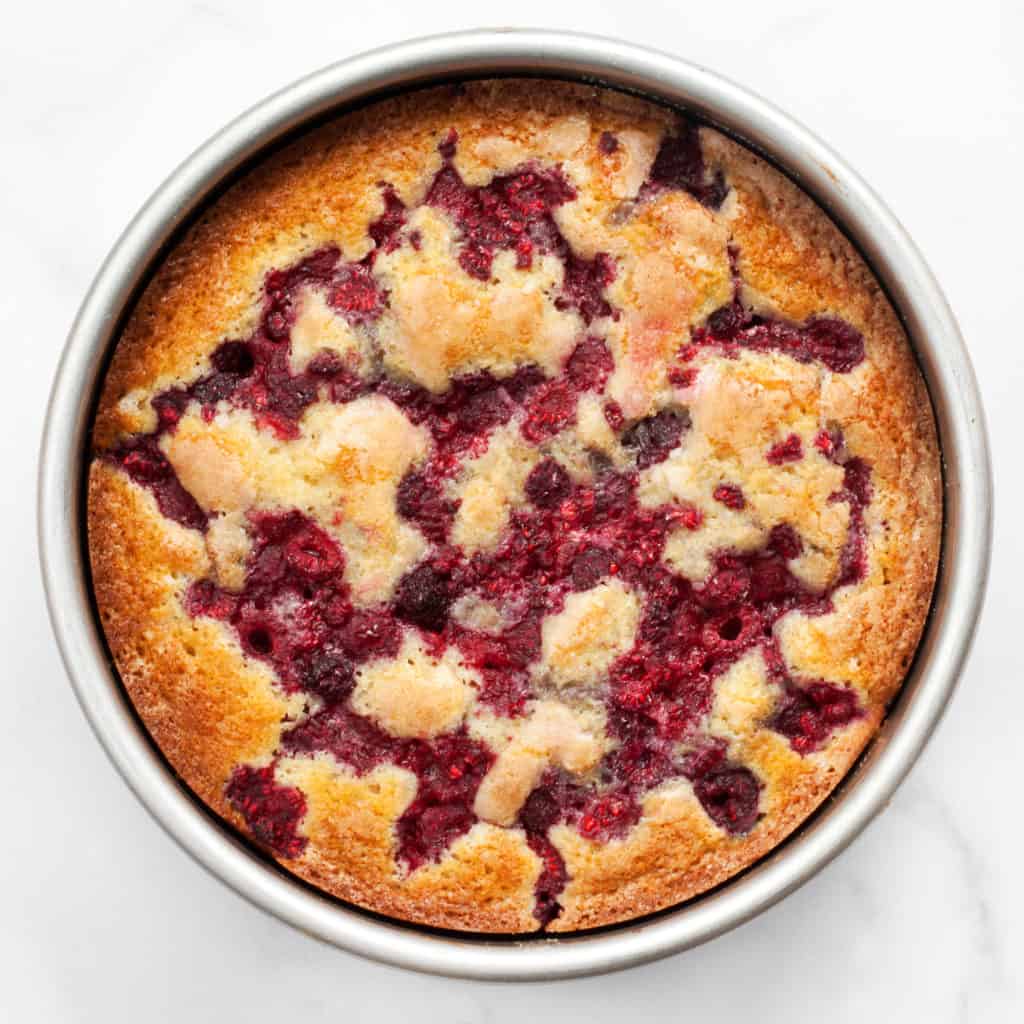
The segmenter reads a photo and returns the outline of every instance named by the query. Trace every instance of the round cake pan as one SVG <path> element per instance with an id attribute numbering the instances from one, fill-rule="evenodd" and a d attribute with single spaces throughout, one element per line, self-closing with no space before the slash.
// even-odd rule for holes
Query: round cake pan
<path id="1" fill-rule="evenodd" d="M 844 849 L 888 801 L 920 753 L 951 699 L 974 633 L 986 583 L 991 541 L 991 481 L 985 428 L 976 382 L 957 324 L 938 285 L 911 240 L 870 188 L 821 141 L 776 108 L 729 81 L 675 57 L 604 38 L 530 30 L 469 32 L 414 40 L 354 57 L 315 73 L 265 100 L 226 127 L 177 169 L 133 220 L 103 264 L 70 332 L 52 391 L 42 447 L 39 488 L 39 532 L 42 567 L 52 625 L 74 689 L 95 733 L 129 786 L 166 831 L 207 869 L 258 906 L 316 937 L 376 960 L 434 973 L 485 979 L 556 979 L 624 968 L 697 945 L 754 916 L 798 887 Z M 110 661 L 91 597 L 84 523 L 84 480 L 90 421 L 101 376 L 125 315 L 167 247 L 198 210 L 266 150 L 328 115 L 388 94 L 446 80 L 510 75 L 544 76 L 600 83 L 680 106 L 762 153 L 817 200 L 862 251 L 903 319 L 928 386 L 937 419 L 943 457 L 945 516 L 940 572 L 926 633 L 901 695 L 858 765 L 812 818 L 766 859 L 711 893 L 639 922 L 574 936 L 517 940 L 437 932 L 393 922 L 334 901 L 275 867 L 216 820 L 178 781 L 134 714 Z"/>

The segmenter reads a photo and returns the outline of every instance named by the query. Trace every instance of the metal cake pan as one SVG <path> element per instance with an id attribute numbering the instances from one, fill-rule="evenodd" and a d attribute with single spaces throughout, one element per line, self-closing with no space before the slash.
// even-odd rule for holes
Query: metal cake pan
<path id="1" fill-rule="evenodd" d="M 40 461 L 38 520 L 41 562 L 51 620 L 68 674 L 88 721 L 125 781 L 165 830 L 202 865 L 251 902 L 315 937 L 375 960 L 438 974 L 484 979 L 547 980 L 603 972 L 638 964 L 697 945 L 747 920 L 793 891 L 842 851 L 886 804 L 921 752 L 951 699 L 974 634 L 986 584 L 991 542 L 991 474 L 983 415 L 975 378 L 958 326 L 938 285 L 910 238 L 870 188 L 824 143 L 775 107 L 726 79 L 673 56 L 609 39 L 559 32 L 490 30 L 422 38 L 362 54 L 324 69 L 274 94 L 225 127 L 174 172 L 127 227 L 94 280 L 68 337 L 50 398 Z M 765 155 L 817 200 L 862 251 L 903 319 L 932 397 L 943 456 L 945 512 L 942 557 L 931 615 L 917 657 L 899 698 L 860 762 L 818 812 L 773 853 L 717 890 L 647 919 L 594 932 L 555 938 L 512 939 L 444 933 L 394 922 L 333 900 L 272 865 L 203 808 L 175 777 L 132 710 L 108 654 L 91 598 L 84 523 L 84 477 L 90 422 L 100 380 L 123 319 L 171 240 L 207 201 L 262 152 L 322 117 L 388 93 L 452 79 L 500 75 L 536 75 L 600 82 L 685 108 Z"/>

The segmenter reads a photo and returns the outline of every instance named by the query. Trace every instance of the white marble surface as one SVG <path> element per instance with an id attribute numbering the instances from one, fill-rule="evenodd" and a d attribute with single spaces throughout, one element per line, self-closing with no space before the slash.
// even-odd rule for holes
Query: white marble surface
<path id="1" fill-rule="evenodd" d="M 1024 499 L 1019 408 L 1024 392 L 1024 345 L 1020 329 L 1020 181 L 1024 179 L 1024 20 L 1012 1 L 976 0 L 944 16 L 945 5 L 797 0 L 694 5 L 652 0 L 618 3 L 522 0 L 512 7 L 450 2 L 415 4 L 201 0 L 157 5 L 94 0 L 87 4 L 22 3 L 5 7 L 0 36 L 0 225 L 0 320 L 4 333 L 0 412 L 3 488 L 2 654 L 6 713 L 0 718 L 0 874 L 6 890 L 0 920 L 0 1018 L 11 1022 L 293 1020 L 497 1022 L 554 1018 L 595 1022 L 642 1019 L 832 1021 L 1010 1021 L 1024 1018 L 1024 908 L 1022 798 L 1024 541 L 1017 510 Z M 580 28 L 670 48 L 739 80 L 795 114 L 834 146 L 875 185 L 921 244 L 961 318 L 988 405 L 999 503 L 989 604 L 972 658 L 950 716 L 887 813 L 837 862 L 787 901 L 748 925 L 696 951 L 616 976 L 528 988 L 451 982 L 375 966 L 312 941 L 251 908 L 200 870 L 161 833 L 120 782 L 88 730 L 64 678 L 45 618 L 34 543 L 34 472 L 45 398 L 66 329 L 96 267 L 126 221 L 176 162 L 243 107 L 311 69 L 394 38 L 475 25 L 482 20 Z"/>

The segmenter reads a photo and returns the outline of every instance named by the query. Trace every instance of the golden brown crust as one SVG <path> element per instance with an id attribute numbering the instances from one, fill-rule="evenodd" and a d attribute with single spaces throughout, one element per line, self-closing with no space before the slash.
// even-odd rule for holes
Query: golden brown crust
<path id="1" fill-rule="evenodd" d="M 439 863 L 424 866 L 405 878 L 395 872 L 393 824 L 414 794 L 416 784 L 407 773 L 388 768 L 379 769 L 360 780 L 324 759 L 302 759 L 288 764 L 283 777 L 300 782 L 310 804 L 304 828 L 310 840 L 305 853 L 287 866 L 297 874 L 335 896 L 407 921 L 468 931 L 521 933 L 534 930 L 533 887 L 539 871 L 537 862 L 518 833 L 480 823 L 455 842 Z"/>
<path id="2" fill-rule="evenodd" d="M 150 496 L 106 463 L 97 460 L 90 471 L 88 520 L 94 589 L 108 643 L 129 696 L 154 739 L 185 783 L 213 810 L 241 829 L 245 822 L 225 798 L 224 789 L 236 764 L 266 762 L 278 745 L 283 717 L 296 708 L 276 693 L 270 673 L 242 653 L 218 624 L 190 618 L 182 611 L 178 596 L 186 580 L 205 574 L 206 555 L 197 533 L 167 524 Z M 424 868 L 406 882 L 393 870 L 394 823 L 411 800 L 416 787 L 408 773 L 386 767 L 360 779 L 323 759 L 291 759 L 277 772 L 280 780 L 301 785 L 309 806 L 304 827 L 311 840 L 301 858 L 284 862 L 295 873 L 337 897 L 410 921 L 480 932 L 526 932 L 534 928 L 532 891 L 538 872 L 537 861 L 518 834 L 481 823 L 458 842 L 441 864 Z"/>
<path id="3" fill-rule="evenodd" d="M 681 903 L 713 888 L 772 851 L 824 801 L 860 755 L 884 715 L 880 707 L 836 738 L 825 751 L 805 759 L 791 750 L 780 736 L 762 733 L 748 763 L 761 771 L 768 770 L 770 804 L 763 821 L 747 836 L 733 838 L 712 824 L 687 785 L 669 785 L 647 796 L 642 822 L 624 839 L 603 844 L 589 842 L 563 826 L 556 842 L 568 865 L 571 879 L 560 900 L 564 910 L 547 928 L 556 933 L 599 927 L 626 918 L 638 917 Z"/>
<path id="4" fill-rule="evenodd" d="M 858 685 L 883 707 L 894 697 L 909 667 L 931 599 L 942 529 L 942 483 L 936 431 L 929 396 L 894 310 L 849 241 L 796 186 L 736 144 L 716 136 L 741 211 L 733 222 L 733 237 L 739 249 L 744 283 L 781 313 L 798 321 L 823 312 L 836 313 L 861 330 L 867 342 L 867 360 L 851 374 L 826 374 L 821 382 L 820 413 L 824 420 L 843 423 L 848 448 L 871 464 L 874 495 L 866 516 L 871 545 L 868 576 L 861 588 L 837 598 L 838 612 L 791 631 L 802 643 L 792 645 L 790 663 L 809 677 L 836 678 L 836 666 L 843 666 L 842 678 Z"/>
<path id="5" fill-rule="evenodd" d="M 218 624 L 189 618 L 180 607 L 180 592 L 188 580 L 204 574 L 209 565 L 200 535 L 163 520 L 152 497 L 108 464 L 96 460 L 89 471 L 88 522 L 93 587 L 108 644 L 128 693 L 155 741 L 183 780 L 214 810 L 242 823 L 224 799 L 223 788 L 236 763 L 263 760 L 276 748 L 288 703 L 276 692 L 270 672 L 244 656 Z"/>
<path id="6" fill-rule="evenodd" d="M 871 464 L 873 497 L 865 512 L 867 568 L 864 580 L 837 592 L 829 615 L 791 614 L 776 627 L 780 647 L 795 677 L 850 684 L 868 713 L 804 757 L 761 720 L 722 729 L 732 757 L 752 768 L 763 782 L 760 823 L 745 836 L 731 836 L 712 823 L 685 780 L 668 783 L 645 796 L 643 819 L 622 839 L 594 843 L 562 824 L 550 833 L 570 875 L 552 932 L 603 926 L 671 906 L 716 886 L 772 850 L 826 798 L 871 738 L 903 680 L 925 622 L 937 566 L 942 517 L 940 464 L 929 398 L 895 313 L 850 243 L 803 193 L 748 151 L 708 128 L 700 131 L 706 161 L 724 174 L 732 192 L 715 215 L 680 191 L 627 210 L 674 116 L 637 100 L 580 86 L 504 81 L 402 96 L 328 124 L 264 161 L 209 209 L 159 268 L 128 321 L 104 383 L 94 430 L 96 452 L 156 425 L 150 397 L 206 371 L 210 354 L 225 338 L 244 337 L 258 321 L 264 275 L 331 242 L 356 261 L 372 248 L 366 228 L 383 210 L 378 180 L 387 180 L 411 207 L 441 165 L 436 146 L 452 127 L 459 132 L 458 170 L 472 184 L 535 157 L 565 165 L 582 198 L 558 212 L 559 228 L 577 253 L 610 252 L 622 268 L 608 292 L 624 316 L 605 327 L 616 365 L 608 390 L 634 419 L 671 400 L 691 404 L 696 425 L 709 424 L 703 472 L 733 472 L 755 491 L 761 478 L 749 452 L 791 425 L 809 442 L 813 429 L 841 423 L 849 452 Z M 129 695 L 158 746 L 187 785 L 217 813 L 239 828 L 245 823 L 223 794 L 235 766 L 267 764 L 279 748 L 284 718 L 303 714 L 301 699 L 283 696 L 269 667 L 245 655 L 229 628 L 185 613 L 180 600 L 189 581 L 223 571 L 204 537 L 164 518 L 151 495 L 102 458 L 94 459 L 89 476 L 88 529 L 95 593 L 108 643 Z M 524 933 L 537 929 L 532 893 L 542 866 L 520 830 L 479 822 L 436 862 L 407 873 L 395 866 L 395 823 L 416 794 L 411 774 L 383 766 L 360 777 L 321 754 L 280 759 L 275 778 L 305 794 L 304 852 L 280 863 L 333 896 L 404 920 L 467 931 Z M 414 273 L 449 282 L 440 298 L 424 285 L 409 316 L 397 300 L 379 330 L 387 365 L 416 376 L 444 366 L 440 380 L 475 360 L 539 359 L 533 337 L 542 329 L 555 339 L 566 326 L 553 311 L 519 305 L 491 308 L 476 283 L 452 271 L 444 225 L 424 219 L 424 268 L 382 258 L 377 270 L 393 287 Z M 737 248 L 745 303 L 797 322 L 823 315 L 842 317 L 864 334 L 867 358 L 849 374 L 801 366 L 769 353 L 729 360 L 702 353 L 699 373 L 755 410 L 743 425 L 746 447 L 736 443 L 738 414 L 697 391 L 673 395 L 663 372 L 681 336 L 731 297 L 728 245 Z M 765 523 L 717 524 L 738 545 L 758 543 L 766 523 L 788 521 L 819 540 L 822 571 L 833 571 L 846 526 L 846 505 L 824 507 L 832 469 L 811 452 L 805 478 L 795 469 L 756 506 Z M 651 495 L 688 500 L 709 484 L 698 466 L 670 462 L 645 477 Z M 316 462 L 316 472 L 304 467 L 305 507 L 327 508 L 353 480 Z M 428 315 L 431 301 L 465 314 L 425 366 L 416 368 L 416 343 L 438 323 Z M 277 469 L 245 473 L 258 497 L 237 482 L 246 503 L 283 501 Z M 242 458 L 277 467 L 278 453 L 250 444 L 251 423 L 233 424 Z M 388 541 L 414 561 L 419 551 L 392 522 Z M 677 567 L 699 574 L 703 552 L 679 548 Z M 623 456 L 597 419 L 589 445 Z M 604 131 L 621 139 L 617 152 L 602 155 L 595 143 Z M 510 449 L 518 492 L 530 458 Z M 502 333 L 488 333 L 488 321 L 502 316 Z"/>

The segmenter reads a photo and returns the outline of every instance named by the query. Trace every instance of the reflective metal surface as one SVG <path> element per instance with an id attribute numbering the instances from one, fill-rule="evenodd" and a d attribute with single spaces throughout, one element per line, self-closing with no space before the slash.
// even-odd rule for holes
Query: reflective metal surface
<path id="1" fill-rule="evenodd" d="M 942 293 L 912 242 L 871 190 L 824 144 L 771 105 L 719 76 L 668 55 L 597 37 L 536 31 L 481 31 L 415 40 L 355 57 L 318 72 L 269 98 L 226 127 L 181 166 L 132 221 L 100 270 L 69 335 L 51 397 L 41 455 L 39 490 L 39 532 L 42 567 L 53 627 L 73 686 L 92 727 L 125 780 L 160 824 L 200 863 L 252 902 L 312 935 L 380 961 L 441 974 L 494 979 L 551 979 L 618 969 L 693 946 L 743 922 L 791 892 L 840 852 L 884 806 L 916 759 L 949 703 L 975 630 L 986 581 L 990 550 L 991 486 L 986 434 L 976 383 L 959 331 Z M 386 921 L 329 899 L 273 867 L 216 823 L 178 783 L 135 718 L 110 664 L 90 599 L 83 535 L 83 473 L 89 421 L 99 378 L 125 310 L 171 238 L 225 178 L 280 137 L 331 111 L 387 92 L 447 79 L 498 74 L 540 74 L 598 81 L 683 106 L 763 152 L 823 205 L 865 254 L 902 316 L 924 372 L 936 411 L 944 460 L 946 515 L 943 556 L 930 625 L 902 695 L 858 767 L 807 825 L 757 866 L 713 893 L 649 920 L 574 937 L 517 941 L 442 934 Z"/>

